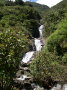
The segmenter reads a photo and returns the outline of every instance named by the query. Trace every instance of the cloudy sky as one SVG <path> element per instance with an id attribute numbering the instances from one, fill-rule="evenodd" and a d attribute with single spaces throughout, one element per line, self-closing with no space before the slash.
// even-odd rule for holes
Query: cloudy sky
<path id="1" fill-rule="evenodd" d="M 42 4 L 44 4 L 50 7 L 54 6 L 55 5 L 61 1 L 63 0 L 22 0 L 25 1 L 29 1 L 36 2 Z"/>

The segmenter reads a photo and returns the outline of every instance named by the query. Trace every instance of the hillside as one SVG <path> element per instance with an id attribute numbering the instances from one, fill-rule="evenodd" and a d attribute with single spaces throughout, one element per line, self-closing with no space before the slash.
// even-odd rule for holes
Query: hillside
<path id="1" fill-rule="evenodd" d="M 33 59 L 32 61 L 30 57 L 30 59 L 32 64 L 28 63 L 29 64 L 23 63 L 23 67 L 21 64 L 21 70 L 20 68 L 21 74 L 26 75 L 28 71 L 28 74 L 31 74 L 32 78 L 28 77 L 28 79 L 26 76 L 20 78 L 24 81 L 25 77 L 26 77 L 25 85 L 25 86 L 27 89 L 28 90 L 32 90 L 28 88 L 32 84 L 33 90 L 34 88 L 34 86 L 40 86 L 46 88 L 48 88 L 48 90 L 54 86 L 54 84 L 60 81 L 60 82 L 67 83 L 67 1 L 65 0 L 64 0 L 53 7 L 51 8 L 47 7 L 49 6 L 42 5 L 32 2 L 24 2 L 21 0 L 17 0 L 14 2 L 7 0 L 0 0 L 0 90 L 21 90 L 23 88 L 23 84 L 21 81 L 21 87 L 19 82 L 17 83 L 14 82 L 15 78 L 16 78 L 16 74 L 19 69 L 20 62 L 25 54 L 25 53 L 29 52 L 34 51 L 35 55 L 32 57 Z M 42 37 L 42 33 L 41 32 L 41 37 L 38 29 L 41 24 L 40 20 L 42 19 L 43 23 L 42 28 L 41 26 L 40 31 L 41 31 L 43 27 L 43 35 Z M 42 49 L 41 51 L 36 51 L 32 49 L 34 48 L 35 50 L 36 46 L 37 46 L 39 50 L 39 47 L 43 48 Z M 27 84 L 27 80 L 30 79 L 30 83 L 28 82 Z M 35 44 L 35 39 L 37 45 L 33 45 Z M 23 73 L 23 68 L 26 71 L 24 72 Z M 28 54 L 26 60 L 29 58 L 28 56 Z M 44 45 L 43 47 L 43 43 L 44 41 Z M 34 81 L 34 85 L 33 83 L 32 81 Z M 43 26 L 43 24 L 44 25 L 44 29 Z M 17 87 L 14 86 L 16 85 Z M 39 45 L 40 43 L 40 46 Z M 30 53 L 29 55 L 30 56 Z M 18 87 L 20 88 L 17 88 Z"/>
<path id="2" fill-rule="evenodd" d="M 49 7 L 45 5 L 43 5 L 33 2 L 26 2 L 27 5 L 31 5 L 38 11 L 41 16 L 43 16 L 49 9 Z"/>
<path id="3" fill-rule="evenodd" d="M 63 1 L 59 3 L 50 9 L 47 13 L 43 20 L 44 22 L 45 20 L 44 24 L 45 22 L 45 37 L 49 36 L 50 34 L 54 32 L 57 28 L 57 24 L 63 19 L 67 17 L 67 13 L 66 15 L 67 11 L 67 2 L 66 4 L 67 1 L 65 0 L 63 0 Z"/>
<path id="4" fill-rule="evenodd" d="M 44 41 L 46 42 L 45 47 L 43 47 L 42 51 L 39 53 L 38 54 L 30 66 L 31 72 L 34 77 L 37 81 L 38 82 L 42 83 L 43 85 L 44 83 L 45 88 L 48 84 L 48 87 L 53 85 L 53 83 L 52 85 L 53 81 L 59 82 L 60 81 L 65 83 L 66 82 L 67 84 L 67 3 L 66 3 L 67 1 L 65 0 L 63 0 L 63 1 L 56 5 L 50 9 L 49 10 L 46 15 L 43 19 L 44 26 L 45 26 L 43 34 L 44 34 Z M 47 85 L 46 83 L 47 80 Z"/>
<path id="5" fill-rule="evenodd" d="M 40 26 L 40 20 L 41 18 L 39 14 L 33 7 L 27 6 L 22 2 L 22 4 L 21 6 L 19 1 L 19 5 L 17 2 L 10 2 L 12 1 L 7 2 L 4 0 L 2 1 L 4 2 L 0 2 L 0 90 L 14 90 L 12 89 L 14 84 L 13 85 L 14 81 L 13 80 L 16 75 L 16 71 L 17 72 L 19 67 L 20 61 L 25 53 L 30 50 L 32 50 L 31 46 L 32 44 L 32 40 L 30 40 L 34 37 L 39 37 L 38 27 Z"/>
<path id="6" fill-rule="evenodd" d="M 64 0 L 62 1 L 56 5 L 51 8 L 58 10 L 56 9 L 58 9 L 67 7 L 67 0 Z"/>

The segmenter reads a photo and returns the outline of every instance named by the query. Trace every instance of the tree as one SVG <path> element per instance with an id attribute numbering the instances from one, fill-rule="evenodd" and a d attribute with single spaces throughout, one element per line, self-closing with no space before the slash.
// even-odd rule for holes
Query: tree
<path id="1" fill-rule="evenodd" d="M 5 0 L 0 0 L 0 6 L 4 6 L 5 4 Z"/>
<path id="2" fill-rule="evenodd" d="M 23 5 L 24 2 L 21 0 L 15 0 L 15 3 L 18 5 Z"/>

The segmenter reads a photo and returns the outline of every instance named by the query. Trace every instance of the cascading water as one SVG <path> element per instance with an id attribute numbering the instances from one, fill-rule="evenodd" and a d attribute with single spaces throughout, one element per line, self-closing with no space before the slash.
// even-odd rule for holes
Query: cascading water
<path id="1" fill-rule="evenodd" d="M 29 51 L 31 52 L 27 52 L 24 57 L 23 56 L 22 62 L 26 63 L 30 61 L 34 53 L 34 51 Z"/>
<path id="2" fill-rule="evenodd" d="M 35 37 L 35 41 L 36 51 L 40 51 L 42 48 L 43 44 L 41 40 L 36 38 Z"/>
<path id="3" fill-rule="evenodd" d="M 39 28 L 40 37 L 39 38 L 35 38 L 34 41 L 36 47 L 36 51 L 41 51 L 41 50 L 43 46 L 43 39 L 42 41 L 43 35 L 43 30 L 44 26 L 42 24 Z"/>
<path id="4" fill-rule="evenodd" d="M 36 49 L 36 51 L 40 51 L 43 45 L 43 41 L 41 40 L 43 28 L 45 26 L 41 25 L 39 28 L 40 38 L 34 38 L 34 42 Z M 27 63 L 30 61 L 34 53 L 34 51 L 30 51 L 26 53 L 22 60 L 22 62 Z"/>
<path id="5" fill-rule="evenodd" d="M 41 51 L 41 50 L 43 46 L 42 36 L 43 28 L 45 26 L 41 25 L 39 28 L 40 37 L 38 38 L 34 38 L 34 43 L 36 50 L 34 51 L 30 51 L 25 54 L 21 62 L 21 63 L 25 64 L 29 64 L 27 63 L 31 62 L 33 55 L 34 57 L 35 51 L 38 52 L 36 51 Z M 17 80 L 22 81 L 26 80 L 26 79 L 30 78 L 30 77 L 24 74 L 22 75 L 18 78 L 16 78 Z M 27 69 L 27 66 L 22 68 L 25 70 L 26 67 Z"/>
<path id="6" fill-rule="evenodd" d="M 64 83 L 63 88 L 61 84 L 58 84 L 51 89 L 52 90 L 67 90 L 67 84 L 65 84 Z"/>
<path id="7" fill-rule="evenodd" d="M 24 67 L 22 67 L 25 72 L 29 71 L 28 68 L 26 64 L 27 64 L 32 61 L 31 60 L 33 60 L 33 59 L 35 52 L 38 52 L 41 51 L 42 47 L 43 47 L 43 27 L 45 27 L 42 25 L 39 28 L 40 37 L 39 38 L 34 38 L 34 44 L 36 49 L 35 51 L 34 50 L 33 51 L 30 51 L 25 54 L 21 62 L 21 64 L 25 64 Z M 24 73 L 24 74 L 21 75 L 19 78 L 16 78 L 16 80 L 20 81 L 20 82 L 23 82 L 30 79 L 31 77 Z M 34 88 L 33 89 L 28 89 L 28 88 L 26 89 L 25 88 L 20 90 L 47 90 L 47 89 L 45 89 L 43 87 L 40 87 L 39 85 L 37 85 L 35 83 L 31 83 L 31 86 L 34 86 Z M 60 84 L 58 84 L 51 89 L 51 90 L 67 90 L 67 84 L 64 84 L 63 87 L 61 88 L 61 85 Z M 34 84 L 32 85 L 32 84 Z"/>
<path id="8" fill-rule="evenodd" d="M 43 37 L 43 27 L 45 26 L 41 25 L 39 28 L 40 37 Z"/>

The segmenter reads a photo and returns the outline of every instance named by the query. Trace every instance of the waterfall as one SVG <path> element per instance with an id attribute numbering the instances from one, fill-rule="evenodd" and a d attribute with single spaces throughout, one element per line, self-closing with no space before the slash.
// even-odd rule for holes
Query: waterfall
<path id="1" fill-rule="evenodd" d="M 16 80 L 22 84 L 24 83 L 24 80 L 27 85 L 27 86 L 25 86 L 24 88 L 22 88 L 22 90 L 48 90 L 43 88 L 43 87 L 40 87 L 39 85 L 36 85 L 35 83 L 31 83 L 31 84 L 29 84 L 29 81 L 28 80 L 30 80 L 32 78 L 29 75 L 27 75 L 27 73 L 30 73 L 29 69 L 27 65 L 29 63 L 33 60 L 34 54 L 37 54 L 35 52 L 38 52 L 41 51 L 42 47 L 43 47 L 43 27 L 45 27 L 42 25 L 39 28 L 40 37 L 39 38 L 34 38 L 34 44 L 36 49 L 35 51 L 34 50 L 30 51 L 25 54 L 24 57 L 22 58 L 21 63 L 22 64 L 22 67 L 21 68 L 22 70 L 21 71 L 24 71 L 24 73 L 23 74 L 21 74 L 21 76 L 16 78 Z M 62 88 L 62 85 L 61 84 L 58 84 L 52 88 L 51 90 L 67 90 L 67 84 L 64 84 Z M 33 87 L 33 89 L 30 89 L 31 87 Z M 28 85 L 30 85 L 29 87 Z M 26 88 L 26 87 L 28 87 Z M 27 83 L 26 82 L 27 82 Z M 29 88 L 30 87 L 30 88 Z"/>
<path id="2" fill-rule="evenodd" d="M 39 28 L 40 37 L 38 38 L 34 38 L 34 43 L 36 50 L 37 51 L 32 50 L 34 51 L 30 51 L 26 53 L 22 59 L 21 64 L 27 64 L 32 61 L 30 60 L 34 60 L 31 58 L 34 56 L 35 52 L 41 51 L 41 50 L 43 46 L 42 36 L 43 28 L 45 26 L 41 25 Z M 18 78 L 17 79 L 17 80 L 22 81 L 23 81 L 30 78 L 30 77 L 24 74 L 22 75 Z M 26 67 L 27 69 L 27 66 L 22 68 L 25 70 Z"/>
<path id="3" fill-rule="evenodd" d="M 36 51 L 41 51 L 41 50 L 43 46 L 43 41 L 41 39 L 43 30 L 43 26 L 42 24 L 39 28 L 40 38 L 34 38 L 34 44 L 36 48 Z M 28 52 L 24 55 L 24 56 L 22 60 L 22 62 L 27 63 L 30 61 L 33 56 L 35 51 L 30 51 Z"/>
<path id="4" fill-rule="evenodd" d="M 43 30 L 44 26 L 42 24 L 39 28 L 40 37 L 43 37 Z"/>
<path id="5" fill-rule="evenodd" d="M 27 52 L 24 57 L 23 56 L 22 62 L 26 63 L 30 61 L 34 53 L 34 51 L 29 51 L 31 52 Z"/>
<path id="6" fill-rule="evenodd" d="M 41 40 L 36 38 L 35 37 L 35 41 L 36 51 L 41 51 L 43 44 Z"/>
<path id="7" fill-rule="evenodd" d="M 43 46 L 43 39 L 42 41 L 43 35 L 43 30 L 44 26 L 42 24 L 39 28 L 40 37 L 39 38 L 35 38 L 34 41 L 36 47 L 36 51 L 41 51 L 41 50 Z"/>

